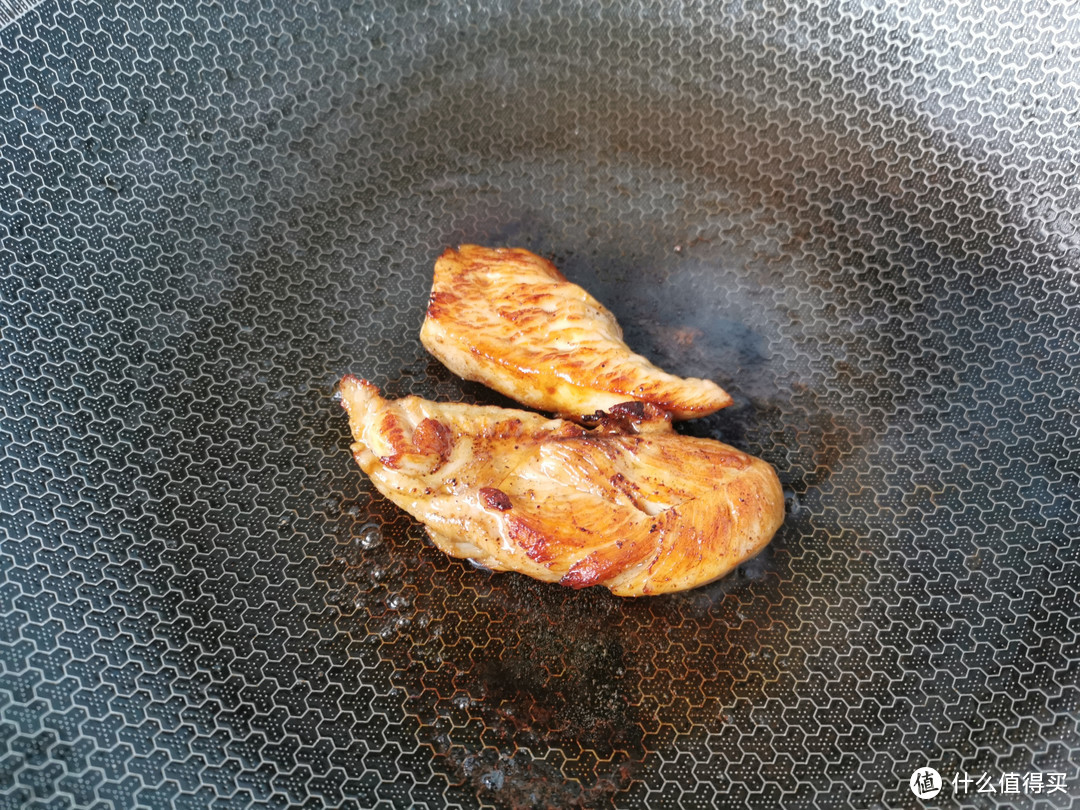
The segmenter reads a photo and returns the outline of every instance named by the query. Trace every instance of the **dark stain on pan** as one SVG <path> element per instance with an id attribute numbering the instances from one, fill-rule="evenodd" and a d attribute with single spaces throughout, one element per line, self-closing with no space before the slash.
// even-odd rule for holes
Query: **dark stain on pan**
<path id="1" fill-rule="evenodd" d="M 449 592 L 440 570 L 465 564 L 448 558 L 422 542 L 419 530 L 406 519 L 381 530 L 375 523 L 352 527 L 358 540 L 345 544 L 338 559 L 341 585 L 334 605 L 345 617 L 360 614 L 375 630 L 380 656 L 392 665 L 391 683 L 401 692 L 407 714 L 417 720 L 416 738 L 435 755 L 434 765 L 465 797 L 472 795 L 504 808 L 599 807 L 630 785 L 643 760 L 645 726 L 639 716 L 641 663 L 632 650 L 641 646 L 639 637 L 628 633 L 619 614 L 626 603 L 597 588 L 579 592 L 531 581 L 517 575 L 470 574 L 465 582 L 477 602 L 477 612 L 453 611 L 463 594 Z M 357 511 L 345 506 L 344 517 Z"/>
<path id="2" fill-rule="evenodd" d="M 601 798 L 627 786 L 643 756 L 642 729 L 636 720 L 634 671 L 637 665 L 628 654 L 617 629 L 603 629 L 604 610 L 594 610 L 598 601 L 609 601 L 601 594 L 586 597 L 584 604 L 559 598 L 547 600 L 551 609 L 531 620 L 523 605 L 538 595 L 531 584 L 524 585 L 526 599 L 513 599 L 505 605 L 515 618 L 513 631 L 491 643 L 455 681 L 456 688 L 468 696 L 470 709 L 485 722 L 484 745 L 506 752 L 527 752 L 527 756 L 504 756 L 471 774 L 475 784 L 499 802 L 516 807 L 555 807 L 594 806 Z M 561 768 L 553 767 L 552 753 L 566 761 Z M 467 762 L 454 763 L 464 771 Z M 567 780 L 565 771 L 578 776 Z"/>

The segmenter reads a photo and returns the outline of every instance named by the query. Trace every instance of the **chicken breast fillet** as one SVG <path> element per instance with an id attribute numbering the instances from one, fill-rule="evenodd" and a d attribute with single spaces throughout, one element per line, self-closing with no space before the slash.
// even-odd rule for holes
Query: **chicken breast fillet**
<path id="1" fill-rule="evenodd" d="M 654 404 L 680 420 L 706 415 L 732 403 L 730 396 L 712 381 L 669 375 L 627 347 L 615 317 L 582 288 L 567 281 L 550 262 L 526 250 L 465 245 L 444 251 L 435 264 L 433 287 L 420 339 L 427 350 L 459 376 L 483 383 L 527 406 L 576 418 L 632 400 Z"/>
<path id="2" fill-rule="evenodd" d="M 523 411 L 495 407 L 436 403 L 412 396 L 389 402 L 372 384 L 349 376 L 341 381 L 340 392 L 354 439 L 353 456 L 381 493 L 425 524 L 432 540 L 444 552 L 494 570 L 510 570 L 577 588 L 600 584 L 623 596 L 658 594 L 693 588 L 721 577 L 765 546 L 784 519 L 784 499 L 776 473 L 769 464 L 716 441 L 679 435 L 673 431 L 668 416 L 655 407 L 635 402 L 619 404 L 597 417 L 592 428 Z"/>

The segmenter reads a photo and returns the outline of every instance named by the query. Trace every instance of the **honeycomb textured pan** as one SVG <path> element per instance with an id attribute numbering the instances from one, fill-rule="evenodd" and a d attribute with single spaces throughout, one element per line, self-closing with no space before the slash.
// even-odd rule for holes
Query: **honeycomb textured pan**
<path id="1" fill-rule="evenodd" d="M 0 808 L 770 808 L 1072 807 L 1080 798 L 1080 9 L 1075 3 L 855 2 L 329 2 L 44 2 L 0 30 Z M 505 404 L 498 396 L 454 377 L 425 353 L 418 338 L 436 255 L 462 242 L 523 247 L 545 256 L 614 312 L 631 347 L 673 374 L 711 378 L 736 398 L 732 407 L 679 429 L 728 442 L 775 465 L 788 494 L 788 519 L 767 551 L 720 583 L 681 595 L 633 601 L 474 570 L 426 545 L 421 527 L 378 495 L 350 459 L 347 422 L 331 393 L 346 372 L 370 379 L 389 395 Z M 930 764 L 947 784 L 927 805 L 908 786 L 913 771 Z M 1010 793 L 1007 778 L 1033 773 L 1047 786 Z"/>

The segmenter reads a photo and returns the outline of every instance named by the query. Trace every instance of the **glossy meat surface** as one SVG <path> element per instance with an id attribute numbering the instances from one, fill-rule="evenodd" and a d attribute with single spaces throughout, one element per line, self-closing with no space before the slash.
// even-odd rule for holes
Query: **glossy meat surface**
<path id="1" fill-rule="evenodd" d="M 674 433 L 668 418 L 653 406 L 629 402 L 612 408 L 591 428 L 518 410 L 427 401 L 416 397 L 386 401 L 374 385 L 350 376 L 339 385 L 343 404 L 349 415 L 354 457 L 381 493 L 425 524 L 434 543 L 445 552 L 494 570 L 510 570 L 577 588 L 600 584 L 625 597 L 692 589 L 722 576 L 766 545 L 784 518 L 783 494 L 771 465 L 718 442 Z"/>
<path id="2" fill-rule="evenodd" d="M 631 400 L 655 404 L 679 420 L 706 415 L 732 403 L 729 395 L 713 382 L 694 378 L 682 378 L 666 373 L 627 347 L 614 316 L 582 288 L 567 281 L 550 262 L 526 250 L 465 245 L 445 251 L 436 262 L 431 297 L 420 337 L 425 348 L 459 376 L 482 383 L 527 406 L 575 418 Z"/>

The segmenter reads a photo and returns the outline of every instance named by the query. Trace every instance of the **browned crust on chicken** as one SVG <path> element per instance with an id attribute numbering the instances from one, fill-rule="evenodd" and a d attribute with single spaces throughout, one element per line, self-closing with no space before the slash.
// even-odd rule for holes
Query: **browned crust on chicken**
<path id="1" fill-rule="evenodd" d="M 590 430 L 572 423 L 518 410 L 432 402 L 413 397 L 388 402 L 372 384 L 349 376 L 342 381 L 340 391 L 354 437 L 353 456 L 382 493 L 425 524 L 435 544 L 449 555 L 469 558 L 492 570 L 514 570 L 542 580 L 578 587 L 604 585 L 618 595 L 633 596 L 684 590 L 715 580 L 758 551 L 768 542 L 784 518 L 783 495 L 774 470 L 767 463 L 718 442 L 675 434 L 666 415 L 630 407 L 597 418 L 602 427 Z"/>
<path id="2" fill-rule="evenodd" d="M 582 288 L 569 282 L 550 262 L 524 249 L 464 245 L 444 252 L 435 263 L 434 280 L 420 340 L 432 354 L 460 376 L 483 383 L 527 406 L 576 418 L 631 401 L 650 403 L 680 419 L 706 415 L 730 404 L 731 397 L 712 381 L 669 375 L 626 347 L 614 316 Z"/>
<path id="3" fill-rule="evenodd" d="M 453 445 L 453 438 L 448 428 L 441 423 L 433 419 L 423 419 L 414 430 L 412 437 L 412 444 L 418 453 L 426 455 L 432 455 L 438 458 L 440 464 L 445 461 Z"/>
<path id="4" fill-rule="evenodd" d="M 500 511 L 509 511 L 512 507 L 512 503 L 508 495 L 495 487 L 480 487 L 479 492 L 482 504 L 489 509 L 494 509 Z"/>

